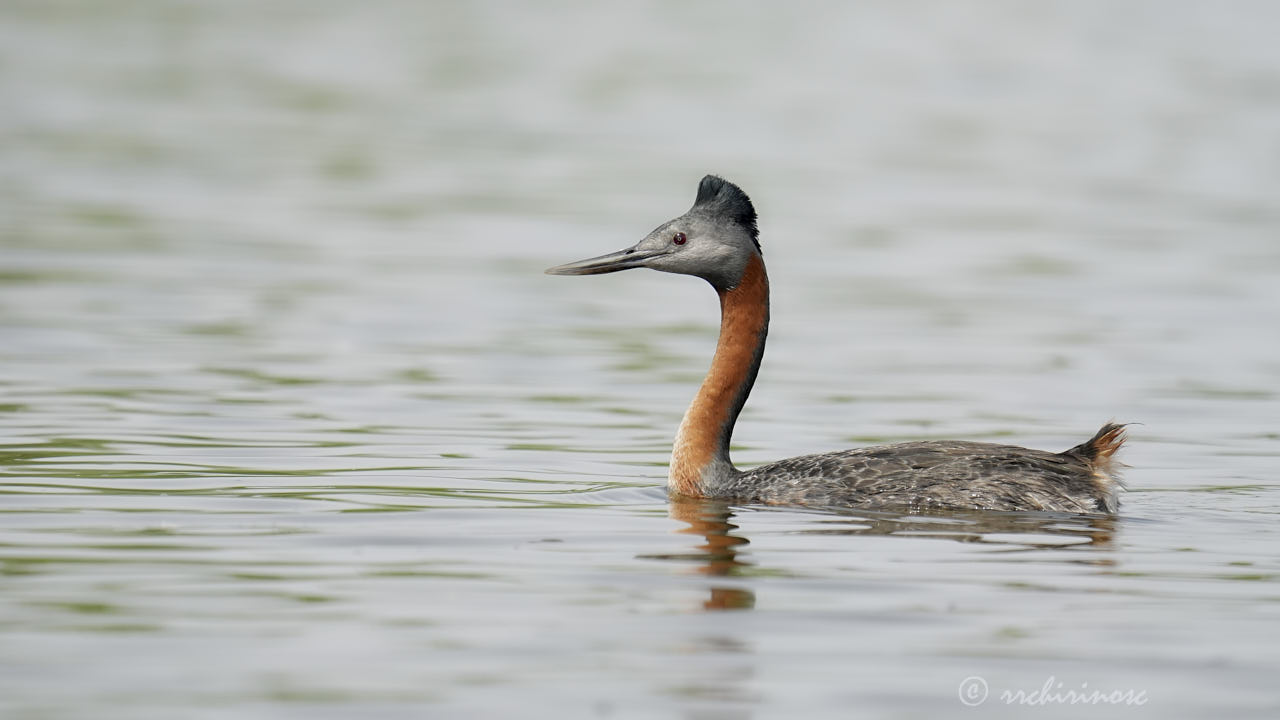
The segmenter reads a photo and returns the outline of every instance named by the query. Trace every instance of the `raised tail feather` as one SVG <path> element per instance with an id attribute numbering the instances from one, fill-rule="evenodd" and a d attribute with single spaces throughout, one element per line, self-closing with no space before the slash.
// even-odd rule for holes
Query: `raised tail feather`
<path id="1" fill-rule="evenodd" d="M 1110 464 L 1115 454 L 1122 446 L 1126 439 L 1125 432 L 1126 425 L 1108 422 L 1089 440 L 1068 450 L 1064 453 L 1084 457 L 1092 463 L 1100 465 Z"/>
<path id="2" fill-rule="evenodd" d="M 1108 421 L 1091 439 L 1064 452 L 1063 455 L 1073 455 L 1085 459 L 1093 469 L 1095 478 L 1103 494 L 1103 503 L 1108 512 L 1117 512 L 1119 504 L 1119 493 L 1124 487 L 1119 472 L 1125 466 L 1116 459 L 1116 454 L 1122 447 L 1126 439 L 1125 429 L 1127 425 Z"/>

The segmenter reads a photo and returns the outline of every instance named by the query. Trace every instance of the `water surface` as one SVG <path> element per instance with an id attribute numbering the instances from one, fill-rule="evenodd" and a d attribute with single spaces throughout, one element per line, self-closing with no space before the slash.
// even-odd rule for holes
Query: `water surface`
<path id="1" fill-rule="evenodd" d="M 1118 690 L 1146 703 L 1087 708 L 1104 717 L 1275 716 L 1278 700 L 1280 376 L 1280 49 L 1273 37 L 1280 15 L 1271 3 L 818 3 L 750 11 L 727 3 L 592 4 L 245 2 L 7 2 L 0 11 L 0 715 L 17 718 L 328 717 L 943 717 L 977 701 L 994 716 L 1080 716 L 1079 705 L 1006 703 L 1003 692 Z M 638 272 L 599 278 L 544 277 L 543 267 L 624 247 L 690 205 L 699 176 L 723 172 L 755 197 L 775 294 L 771 345 L 733 450 L 740 465 L 859 444 L 949 436 L 1066 449 L 1111 418 L 1133 422 L 1126 501 L 1118 519 L 967 514 L 923 518 L 667 502 L 662 486 L 671 435 L 715 345 L 715 295 L 689 278 Z"/>

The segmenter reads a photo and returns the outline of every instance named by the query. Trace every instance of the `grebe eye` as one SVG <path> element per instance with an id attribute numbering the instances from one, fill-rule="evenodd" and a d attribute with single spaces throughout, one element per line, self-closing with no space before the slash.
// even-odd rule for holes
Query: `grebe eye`
<path id="1" fill-rule="evenodd" d="M 687 241 L 687 237 L 685 233 L 681 232 L 676 232 L 672 237 L 672 242 L 677 245 L 684 245 Z"/>

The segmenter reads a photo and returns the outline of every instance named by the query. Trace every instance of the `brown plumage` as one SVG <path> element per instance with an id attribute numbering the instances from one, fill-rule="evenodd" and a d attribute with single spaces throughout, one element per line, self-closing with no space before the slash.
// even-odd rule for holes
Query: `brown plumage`
<path id="1" fill-rule="evenodd" d="M 732 289 L 718 290 L 722 310 L 721 331 L 713 361 L 700 389 L 682 421 L 674 444 L 669 476 L 671 489 L 683 495 L 702 496 L 698 488 L 703 469 L 719 457 L 727 457 L 729 434 L 724 428 L 732 426 L 746 398 L 746 391 L 753 383 L 759 364 L 768 323 L 768 283 L 762 260 L 756 257 L 749 260 L 741 281 Z"/>

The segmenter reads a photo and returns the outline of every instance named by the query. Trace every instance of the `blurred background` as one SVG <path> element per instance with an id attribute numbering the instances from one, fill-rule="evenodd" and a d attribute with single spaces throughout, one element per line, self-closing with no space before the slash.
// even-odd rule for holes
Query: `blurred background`
<path id="1" fill-rule="evenodd" d="M 1280 6 L 1267 2 L 802 2 L 756 8 L 728 2 L 216 2 L 9 0 L 0 7 L 0 636 L 0 707 L 13 717 L 332 716 L 521 711 L 537 700 L 575 717 L 661 711 L 701 717 L 841 713 L 851 703 L 900 718 L 954 711 L 959 680 L 981 674 L 998 687 L 1039 687 L 1047 675 L 1147 689 L 1161 718 L 1226 707 L 1238 714 L 1276 710 L 1270 679 L 1279 659 L 1258 629 L 1275 618 L 1280 282 Z M 1058 527 L 960 533 L 974 544 L 830 534 L 826 516 L 745 510 L 710 527 L 669 512 L 662 490 L 670 438 L 715 343 L 716 299 L 701 282 L 655 273 L 556 279 L 542 268 L 628 246 L 691 204 L 699 177 L 711 171 L 740 184 L 755 200 L 774 292 L 772 344 L 734 444 L 739 464 L 880 441 L 959 436 L 1063 450 L 1111 419 L 1134 422 L 1126 513 L 1104 543 L 1064 554 Z M 689 572 L 716 537 L 752 542 L 747 560 Z M 727 587 L 748 597 L 753 614 L 702 614 L 704 594 Z M 1011 538 L 1017 561 L 997 561 L 987 544 Z"/>

